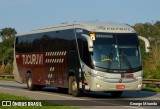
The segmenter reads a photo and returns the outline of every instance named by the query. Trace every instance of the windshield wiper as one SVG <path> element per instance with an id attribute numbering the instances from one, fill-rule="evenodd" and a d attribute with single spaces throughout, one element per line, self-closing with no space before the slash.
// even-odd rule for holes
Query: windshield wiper
<path id="1" fill-rule="evenodd" d="M 133 72 L 133 69 L 131 65 L 126 56 L 127 55 L 122 54 L 122 57 L 125 58 L 126 62 L 126 63 L 130 68 Z"/>

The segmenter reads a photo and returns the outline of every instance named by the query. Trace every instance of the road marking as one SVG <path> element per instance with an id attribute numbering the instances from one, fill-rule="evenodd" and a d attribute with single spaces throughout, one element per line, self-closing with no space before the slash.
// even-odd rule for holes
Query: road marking
<path id="1" fill-rule="evenodd" d="M 63 98 L 68 98 L 69 100 L 73 99 L 71 100 L 83 100 L 88 101 L 94 103 L 98 103 L 108 105 L 115 106 L 119 106 L 119 104 L 108 103 L 104 102 L 94 101 L 89 100 L 91 99 L 84 99 L 69 97 L 60 95 L 46 94 L 48 93 L 38 92 L 31 92 L 30 90 L 31 93 L 41 94 L 49 96 L 55 96 Z M 5 87 L 1 87 L 1 89 L 6 89 L 14 91 L 16 90 L 17 91 L 25 92 L 29 92 L 29 91 L 16 89 L 6 88 L 7 87 L 3 88 Z M 143 109 L 143 108 L 131 106 L 121 106 L 124 107 L 136 109 Z M 63 99 L 62 98 L 62 100 L 63 100 Z"/>

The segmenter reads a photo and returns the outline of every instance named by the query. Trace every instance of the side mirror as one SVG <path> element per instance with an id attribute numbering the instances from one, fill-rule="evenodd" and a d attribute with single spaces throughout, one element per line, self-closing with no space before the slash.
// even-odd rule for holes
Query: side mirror
<path id="1" fill-rule="evenodd" d="M 88 48 L 90 52 L 93 52 L 93 41 L 90 36 L 86 35 L 87 34 L 82 34 L 83 37 L 87 40 L 88 44 Z"/>
<path id="2" fill-rule="evenodd" d="M 145 42 L 145 50 L 147 53 L 150 52 L 150 43 L 147 38 L 140 36 L 138 36 L 138 38 Z"/>

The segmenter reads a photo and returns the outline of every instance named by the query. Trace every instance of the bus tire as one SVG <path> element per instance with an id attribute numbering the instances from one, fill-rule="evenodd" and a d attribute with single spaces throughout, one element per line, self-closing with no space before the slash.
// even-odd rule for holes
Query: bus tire
<path id="1" fill-rule="evenodd" d="M 111 94 L 113 98 L 117 98 L 121 97 L 121 96 L 123 92 L 121 91 L 114 91 L 112 92 L 111 93 Z"/>
<path id="2" fill-rule="evenodd" d="M 81 96 L 82 95 L 82 91 L 79 90 L 76 77 L 74 76 L 70 76 L 69 79 L 70 79 L 70 83 L 69 84 L 71 85 L 69 85 L 71 89 L 71 94 L 75 97 Z"/>
<path id="3" fill-rule="evenodd" d="M 32 81 L 32 77 L 31 73 L 27 73 L 27 79 L 26 77 L 27 83 L 27 88 L 31 91 L 36 90 L 36 85 L 34 85 Z"/>

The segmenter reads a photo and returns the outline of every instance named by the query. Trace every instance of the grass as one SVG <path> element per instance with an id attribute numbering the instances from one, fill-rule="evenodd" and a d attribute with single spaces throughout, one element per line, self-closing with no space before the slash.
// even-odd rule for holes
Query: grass
<path id="1" fill-rule="evenodd" d="M 160 92 L 160 85 L 158 86 L 159 85 L 147 84 L 143 86 L 145 87 L 141 90 L 145 91 L 156 92 Z"/>
<path id="2" fill-rule="evenodd" d="M 12 78 L 0 78 L 0 80 L 11 81 L 16 81 Z"/>
<path id="3" fill-rule="evenodd" d="M 61 106 L 51 103 L 50 103 L 46 101 L 41 101 L 44 106 L 31 107 L 27 107 L 27 106 L 22 107 L 18 106 L 20 107 L 16 106 L 6 107 L 1 107 L 0 105 L 0 109 L 30 109 L 28 108 L 37 109 L 79 109 L 79 108 L 67 106 Z M 3 100 L 21 100 L 19 101 L 23 100 L 27 101 L 28 99 L 29 101 L 34 100 L 23 96 L 21 96 L 21 97 L 8 94 L 4 93 L 0 93 L 0 101 Z"/>
<path id="4" fill-rule="evenodd" d="M 156 92 L 160 92 L 160 88 L 158 87 L 152 87 L 148 86 L 142 89 L 144 91 Z"/>

